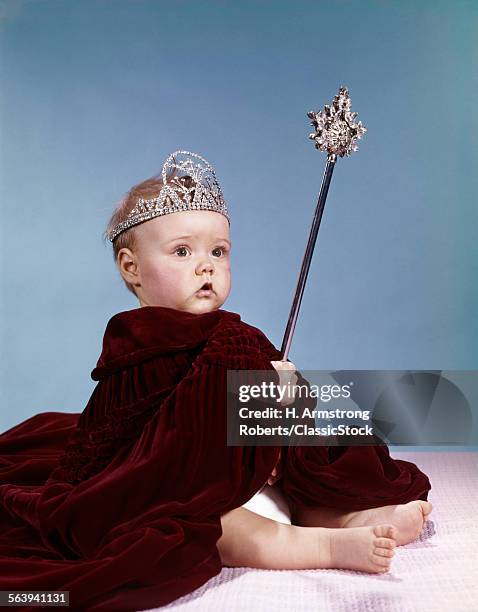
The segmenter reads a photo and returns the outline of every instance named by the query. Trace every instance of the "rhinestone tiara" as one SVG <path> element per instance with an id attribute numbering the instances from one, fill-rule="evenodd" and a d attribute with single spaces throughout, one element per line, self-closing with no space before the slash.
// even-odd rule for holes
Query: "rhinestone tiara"
<path id="1" fill-rule="evenodd" d="M 151 199 L 140 198 L 125 220 L 116 226 L 106 235 L 112 243 L 117 236 L 131 227 L 156 217 L 181 211 L 196 210 L 209 210 L 221 213 L 230 221 L 229 214 L 216 174 L 211 164 L 200 155 L 188 151 L 178 150 L 169 155 L 162 167 L 162 178 L 163 184 L 158 195 Z M 188 186 L 187 176 L 191 177 L 193 184 Z M 173 178 L 167 178 L 173 174 Z"/>

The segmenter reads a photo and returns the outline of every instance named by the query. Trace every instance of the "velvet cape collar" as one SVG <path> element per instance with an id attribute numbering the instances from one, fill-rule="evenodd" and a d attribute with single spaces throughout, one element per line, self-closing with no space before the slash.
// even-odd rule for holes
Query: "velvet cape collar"
<path id="1" fill-rule="evenodd" d="M 240 315 L 235 313 L 220 309 L 200 314 L 196 314 L 160 306 L 146 306 L 116 314 L 109 320 L 104 334 L 102 351 L 97 363 L 91 374 L 92 380 L 100 380 L 125 367 L 136 365 L 148 359 L 161 354 L 191 349 L 205 343 L 218 323 L 224 319 L 240 321 Z"/>

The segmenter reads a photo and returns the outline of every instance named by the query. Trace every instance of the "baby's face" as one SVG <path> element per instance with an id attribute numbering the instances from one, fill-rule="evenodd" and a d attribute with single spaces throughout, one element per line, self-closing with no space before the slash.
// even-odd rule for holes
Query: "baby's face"
<path id="1" fill-rule="evenodd" d="M 137 247 L 135 251 L 140 286 L 135 287 L 141 306 L 162 306 L 198 314 L 215 310 L 221 307 L 229 294 L 231 285 L 230 270 L 230 238 L 229 225 L 225 216 L 213 211 L 197 210 L 172 213 L 152 219 L 135 227 Z M 200 290 L 205 283 L 210 283 L 210 290 Z"/>

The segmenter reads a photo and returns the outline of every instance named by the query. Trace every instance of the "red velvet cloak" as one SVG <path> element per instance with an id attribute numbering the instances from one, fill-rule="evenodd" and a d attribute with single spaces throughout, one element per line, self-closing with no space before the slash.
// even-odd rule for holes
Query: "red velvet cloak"
<path id="1" fill-rule="evenodd" d="M 98 382 L 83 413 L 42 412 L 0 435 L 0 590 L 69 590 L 71 608 L 78 610 L 138 610 L 161 606 L 198 587 L 222 570 L 216 543 L 221 535 L 220 515 L 247 502 L 266 482 L 278 458 L 278 447 L 227 447 L 226 442 L 226 386 L 228 369 L 272 370 L 271 360 L 280 360 L 280 354 L 260 330 L 241 321 L 240 315 L 223 310 L 197 315 L 160 307 L 144 307 L 117 314 L 110 319 L 105 332 L 102 353 L 91 377 Z M 292 447 L 283 449 L 281 488 L 293 507 L 320 505 L 360 509 L 427 498 L 430 481 L 413 463 L 392 459 L 386 446 L 360 447 Z"/>

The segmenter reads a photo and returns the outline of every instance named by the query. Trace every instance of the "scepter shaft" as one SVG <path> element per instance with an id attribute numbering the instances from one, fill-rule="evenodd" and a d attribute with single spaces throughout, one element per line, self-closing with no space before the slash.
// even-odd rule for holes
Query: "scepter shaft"
<path id="1" fill-rule="evenodd" d="M 317 237 L 333 172 L 337 157 L 334 153 L 328 156 L 316 207 L 314 216 L 297 283 L 294 297 L 287 324 L 281 348 L 282 360 L 284 361 L 288 359 L 288 355 L 298 316 L 302 298 L 311 262 Z"/>

